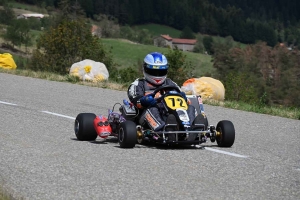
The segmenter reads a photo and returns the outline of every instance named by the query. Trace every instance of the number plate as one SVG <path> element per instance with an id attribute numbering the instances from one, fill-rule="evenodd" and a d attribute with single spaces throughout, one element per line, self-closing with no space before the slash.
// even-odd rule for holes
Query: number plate
<path id="1" fill-rule="evenodd" d="M 182 97 L 173 95 L 171 96 L 166 96 L 164 99 L 164 100 L 169 108 L 173 110 L 180 108 L 184 109 L 185 110 L 189 109 L 188 108 L 188 106 L 186 102 Z"/>

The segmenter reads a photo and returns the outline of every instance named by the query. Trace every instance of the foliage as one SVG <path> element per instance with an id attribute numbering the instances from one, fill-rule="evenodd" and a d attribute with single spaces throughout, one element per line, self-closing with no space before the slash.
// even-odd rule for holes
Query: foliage
<path id="1" fill-rule="evenodd" d="M 194 65 L 193 67 L 190 61 L 189 63 L 186 59 L 186 55 L 184 55 L 177 47 L 174 49 L 169 49 L 169 51 L 165 54 L 167 58 L 169 66 L 168 73 L 168 77 L 172 79 L 174 81 L 179 85 L 182 85 L 185 81 L 193 76 L 194 75 L 190 74 L 194 69 Z"/>
<path id="2" fill-rule="evenodd" d="M 54 16 L 48 16 L 50 17 L 45 17 L 40 19 L 41 26 L 42 30 L 43 28 L 44 30 L 50 28 L 53 24 L 54 26 L 55 18 Z"/>
<path id="3" fill-rule="evenodd" d="M 126 26 L 121 27 L 120 31 L 120 35 L 121 37 L 129 40 L 132 41 L 143 44 L 153 44 L 153 40 L 152 39 L 153 37 L 149 31 L 150 30 L 144 29 L 134 29 L 129 26 L 126 25 Z"/>
<path id="4" fill-rule="evenodd" d="M 215 52 L 214 59 L 214 66 L 217 70 L 216 77 L 220 79 L 224 84 L 226 89 L 226 98 L 230 100 L 241 100 L 248 103 L 269 104 L 278 104 L 290 106 L 300 106 L 299 96 L 296 91 L 300 91 L 300 52 L 297 50 L 290 51 L 285 47 L 279 45 L 273 48 L 266 45 L 266 43 L 256 43 L 258 44 L 248 46 L 244 49 L 234 47 L 226 51 L 226 48 L 220 49 Z M 249 98 L 249 94 L 254 97 Z"/>
<path id="5" fill-rule="evenodd" d="M 212 54 L 213 52 L 212 45 L 213 47 L 213 38 L 210 36 L 204 36 L 203 39 L 203 43 L 204 47 L 208 54 Z"/>
<path id="6" fill-rule="evenodd" d="M 133 67 L 129 67 L 127 68 L 117 69 L 111 70 L 112 73 L 110 75 L 110 80 L 116 81 L 117 83 L 126 84 L 127 86 L 134 81 L 134 80 L 143 76 L 144 75 L 140 73 L 139 70 Z"/>
<path id="7" fill-rule="evenodd" d="M 237 41 L 248 44 L 253 44 L 258 41 L 265 41 L 269 46 L 274 46 L 279 42 L 284 42 L 290 45 L 298 45 L 300 41 L 299 28 L 300 12 L 296 9 L 300 7 L 300 1 L 296 0 L 289 0 L 287 4 L 284 0 L 270 1 L 253 0 L 250 2 L 238 0 L 191 0 L 187 1 L 175 0 L 165 0 L 159 3 L 159 7 L 157 8 L 157 0 L 149 0 L 145 1 L 135 0 L 72 0 L 72 2 L 76 2 L 82 6 L 85 15 L 93 19 L 95 15 L 104 14 L 116 18 L 121 25 L 133 25 L 154 23 L 166 26 L 170 26 L 178 30 L 183 30 L 187 25 L 191 28 L 193 32 L 211 35 L 218 35 L 222 37 L 231 36 Z M 20 0 L 17 2 L 24 2 L 30 4 L 36 4 L 43 7 L 48 6 L 58 6 L 58 0 L 47 0 L 43 1 L 29 0 Z M 175 36 L 160 29 L 160 32 L 150 33 L 156 36 L 160 34 L 168 34 L 174 37 L 179 37 L 179 34 Z M 74 5 L 69 8 L 71 10 L 75 8 Z"/>
<path id="8" fill-rule="evenodd" d="M 15 15 L 15 14 L 12 8 L 5 3 L 4 4 L 3 8 L 5 9 L 0 9 L 0 24 L 4 24 L 9 25 L 12 21 L 13 20 L 16 18 Z"/>
<path id="9" fill-rule="evenodd" d="M 16 19 L 12 21 L 10 26 L 7 27 L 7 30 L 5 34 L 4 35 L 5 40 L 10 41 L 13 46 L 20 46 L 23 44 L 27 47 L 31 45 L 32 44 L 30 32 L 30 29 L 28 21 L 24 19 Z"/>
<path id="10" fill-rule="evenodd" d="M 104 47 L 99 38 L 92 36 L 89 25 L 84 22 L 86 21 L 79 19 L 77 20 L 63 19 L 60 23 L 55 26 L 50 28 L 47 32 L 43 32 L 39 39 L 37 44 L 37 48 L 34 52 L 32 58 L 32 64 L 30 68 L 34 70 L 38 70 L 56 72 L 56 73 L 65 74 L 69 72 L 69 69 L 73 63 L 80 61 L 84 59 L 89 59 L 102 62 L 106 65 L 108 69 L 113 65 L 112 58 L 108 51 L 104 49 Z"/>
<path id="11" fill-rule="evenodd" d="M 98 27 L 96 31 L 96 35 L 103 38 L 118 38 L 120 35 L 120 27 L 117 23 L 116 19 L 112 18 L 111 20 L 109 17 L 110 16 L 102 15 L 97 15 L 99 16 L 95 16 L 98 23 L 95 24 L 99 26 Z"/>
<path id="12" fill-rule="evenodd" d="M 197 53 L 204 53 L 205 47 L 204 49 L 203 40 L 203 36 L 200 34 L 199 33 L 196 37 L 197 42 L 196 43 L 194 48 L 193 51 Z"/>
<path id="13" fill-rule="evenodd" d="M 181 33 L 181 31 L 169 26 L 158 24 L 150 23 L 146 23 L 148 24 L 141 24 L 133 26 L 135 30 L 136 29 L 144 29 L 149 30 L 150 34 L 154 36 L 158 36 L 162 34 L 166 34 L 170 36 L 171 37 L 175 38 L 179 38 Z"/>
<path id="14" fill-rule="evenodd" d="M 30 29 L 37 30 L 41 30 L 41 20 L 37 18 L 29 18 L 27 19 L 26 19 Z"/>
<path id="15" fill-rule="evenodd" d="M 185 26 L 185 27 L 182 31 L 180 35 L 180 38 L 185 39 L 194 39 L 196 38 L 192 30 L 189 26 Z"/>

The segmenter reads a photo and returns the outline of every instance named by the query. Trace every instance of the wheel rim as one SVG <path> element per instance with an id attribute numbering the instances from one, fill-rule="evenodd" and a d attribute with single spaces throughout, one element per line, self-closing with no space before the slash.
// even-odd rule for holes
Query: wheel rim
<path id="1" fill-rule="evenodd" d="M 120 128 L 119 133 L 119 142 L 123 142 L 124 138 L 124 132 L 123 128 Z"/>
<path id="2" fill-rule="evenodd" d="M 222 131 L 220 127 L 216 132 L 216 137 L 217 141 L 221 142 L 222 140 Z"/>
<path id="3" fill-rule="evenodd" d="M 75 134 L 77 135 L 79 131 L 79 125 L 80 127 L 78 120 L 75 120 L 74 127 Z"/>
<path id="4" fill-rule="evenodd" d="M 137 140 L 139 144 L 141 144 L 143 140 L 143 134 L 141 130 L 137 130 Z"/>

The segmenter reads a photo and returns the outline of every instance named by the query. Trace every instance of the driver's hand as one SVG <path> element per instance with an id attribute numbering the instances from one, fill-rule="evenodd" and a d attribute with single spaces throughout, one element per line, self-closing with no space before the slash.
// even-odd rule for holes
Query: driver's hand
<path id="1" fill-rule="evenodd" d="M 155 94 L 154 98 L 156 99 L 162 96 L 160 92 L 159 92 Z"/>
<path id="2" fill-rule="evenodd" d="M 157 101 L 156 103 L 156 99 L 154 99 L 153 94 L 148 94 L 150 95 L 147 95 L 141 98 L 140 100 L 141 104 L 143 107 L 147 107 L 156 105 Z"/>

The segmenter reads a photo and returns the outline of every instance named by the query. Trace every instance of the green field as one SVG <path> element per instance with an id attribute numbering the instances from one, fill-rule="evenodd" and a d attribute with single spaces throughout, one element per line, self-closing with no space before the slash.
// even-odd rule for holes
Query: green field
<path id="1" fill-rule="evenodd" d="M 19 3 L 15 1 L 9 1 L 8 4 L 9 5 L 12 7 L 13 7 L 13 9 L 16 15 L 21 14 L 31 13 L 35 13 L 48 14 L 47 10 L 44 8 L 39 7 L 34 5 L 25 4 L 23 3 Z"/>
<path id="2" fill-rule="evenodd" d="M 148 53 L 156 51 L 164 53 L 168 52 L 168 48 L 157 47 L 152 45 L 148 45 L 136 44 L 126 40 L 116 39 L 102 39 L 102 41 L 107 48 L 112 47 L 112 52 L 114 59 L 116 63 L 123 67 L 137 66 L 137 64 L 142 62 L 143 59 Z M 201 76 L 205 74 L 210 73 L 213 71 L 211 56 L 197 53 L 187 52 L 183 52 L 187 59 L 187 61 L 190 61 L 195 68 L 194 74 Z"/>
<path id="3" fill-rule="evenodd" d="M 165 34 L 170 36 L 174 38 L 179 38 L 180 34 L 181 34 L 181 30 L 177 30 L 177 29 L 162 25 L 157 24 L 153 24 L 149 23 L 151 24 L 147 24 L 136 26 L 134 26 L 134 28 L 141 29 L 145 29 L 149 30 L 150 33 L 154 36 L 158 36 L 162 34 Z"/>

